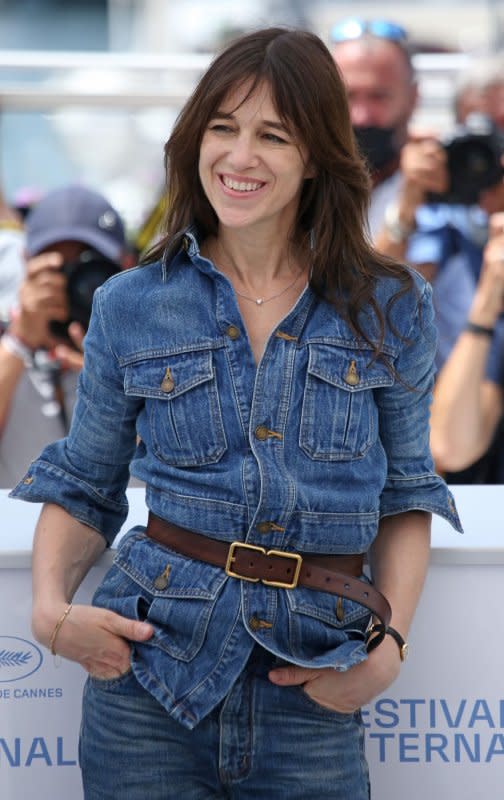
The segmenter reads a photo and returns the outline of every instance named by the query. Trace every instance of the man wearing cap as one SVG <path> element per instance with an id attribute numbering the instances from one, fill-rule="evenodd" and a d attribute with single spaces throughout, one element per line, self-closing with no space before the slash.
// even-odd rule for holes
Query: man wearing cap
<path id="1" fill-rule="evenodd" d="M 81 365 L 81 356 L 78 347 L 84 335 L 84 328 L 69 317 L 68 279 L 62 267 L 85 258 L 104 259 L 104 264 L 115 263 L 117 270 L 126 265 L 127 247 L 124 227 L 119 215 L 103 196 L 87 188 L 75 185 L 49 192 L 27 215 L 25 226 L 27 263 L 25 278 L 19 290 L 17 306 L 12 309 L 10 323 L 0 340 L 0 488 L 11 488 L 44 444 L 64 436 L 73 410 L 78 372 Z M 64 331 L 67 321 L 69 338 L 78 346 L 74 348 L 54 334 L 55 323 Z M 84 260 L 81 268 L 87 269 Z"/>
<path id="2" fill-rule="evenodd" d="M 362 152 L 367 158 L 372 173 L 373 189 L 369 218 L 370 233 L 377 249 L 395 258 L 404 260 L 409 238 L 416 228 L 416 211 L 425 200 L 428 192 L 441 192 L 446 189 L 448 180 L 443 149 L 433 135 L 412 135 L 408 127 L 418 100 L 418 89 L 410 54 L 407 33 L 401 26 L 393 22 L 375 19 L 367 21 L 352 18 L 340 21 L 333 26 L 330 34 L 332 53 L 346 83 L 353 127 Z M 423 270 L 428 278 L 428 265 Z"/>

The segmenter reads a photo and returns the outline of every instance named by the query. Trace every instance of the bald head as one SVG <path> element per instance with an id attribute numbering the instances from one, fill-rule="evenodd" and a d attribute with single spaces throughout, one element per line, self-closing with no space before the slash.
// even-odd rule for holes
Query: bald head
<path id="1" fill-rule="evenodd" d="M 347 87 L 352 123 L 356 127 L 366 127 L 373 126 L 382 128 L 395 127 L 402 144 L 406 139 L 408 122 L 415 108 L 417 101 L 417 88 L 409 56 L 401 46 L 394 42 L 368 35 L 356 39 L 340 42 L 333 45 L 332 52 Z"/>

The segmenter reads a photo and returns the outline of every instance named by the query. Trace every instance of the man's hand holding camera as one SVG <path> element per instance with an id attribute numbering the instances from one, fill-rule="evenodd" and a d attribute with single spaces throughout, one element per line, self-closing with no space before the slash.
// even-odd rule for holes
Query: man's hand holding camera
<path id="1" fill-rule="evenodd" d="M 411 133 L 407 142 L 402 149 L 401 154 L 400 166 L 403 177 L 403 186 L 399 202 L 405 214 L 409 212 L 411 216 L 410 220 L 413 225 L 416 208 L 425 202 L 428 193 L 441 193 L 447 190 L 449 178 L 446 166 L 446 152 L 434 136 L 429 134 Z"/>
<path id="2" fill-rule="evenodd" d="M 432 133 L 410 133 L 408 140 L 401 150 L 400 158 L 401 186 L 396 200 L 388 206 L 385 212 L 384 229 L 375 242 L 377 249 L 397 258 L 404 258 L 409 237 L 415 231 L 416 225 L 416 214 L 418 207 L 427 201 L 429 194 L 446 192 L 449 180 L 446 162 L 446 154 L 444 148 Z"/>
<path id="3" fill-rule="evenodd" d="M 52 347 L 55 343 L 49 329 L 49 322 L 54 319 L 64 321 L 68 315 L 68 303 L 66 289 L 66 278 L 61 270 L 63 259 L 58 252 L 47 252 L 30 258 L 27 262 L 26 276 L 19 290 L 19 305 L 14 314 L 10 329 L 12 333 L 18 337 L 32 350 Z"/>
<path id="4" fill-rule="evenodd" d="M 57 321 L 63 323 L 69 318 L 69 308 L 67 278 L 63 271 L 63 257 L 59 252 L 51 251 L 34 256 L 27 261 L 26 276 L 19 290 L 19 306 L 14 312 L 9 331 L 32 350 L 56 348 L 56 355 L 64 367 L 80 371 L 82 364 L 82 342 L 85 331 L 79 323 L 73 323 L 69 328 L 69 334 L 76 348 L 60 343 L 50 329 L 50 322 Z"/>

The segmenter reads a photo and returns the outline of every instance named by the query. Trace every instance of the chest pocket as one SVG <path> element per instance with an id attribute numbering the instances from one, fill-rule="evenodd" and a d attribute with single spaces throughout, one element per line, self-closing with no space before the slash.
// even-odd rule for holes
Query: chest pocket
<path id="1" fill-rule="evenodd" d="M 143 361 L 126 367 L 125 388 L 126 394 L 144 396 L 146 412 L 148 417 L 153 451 L 158 458 L 174 466 L 189 467 L 214 463 L 220 460 L 227 447 L 211 350 L 176 354 Z"/>
<path id="2" fill-rule="evenodd" d="M 362 458 L 378 437 L 378 415 L 372 389 L 393 384 L 394 380 L 384 364 L 377 362 L 371 363 L 373 353 L 359 351 L 334 345 L 314 344 L 309 346 L 309 359 L 305 384 L 301 419 L 299 444 L 301 448 L 311 459 L 334 461 Z"/>

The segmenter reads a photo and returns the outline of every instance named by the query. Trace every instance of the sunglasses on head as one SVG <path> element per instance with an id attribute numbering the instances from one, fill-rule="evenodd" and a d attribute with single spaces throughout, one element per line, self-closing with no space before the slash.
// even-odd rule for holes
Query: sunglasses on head
<path id="1" fill-rule="evenodd" d="M 394 42 L 401 43 L 405 43 L 408 37 L 407 31 L 401 26 L 395 23 L 388 21 L 379 19 L 373 20 L 363 20 L 356 18 L 348 18 L 335 24 L 332 28 L 330 34 L 330 38 L 333 43 L 336 43 L 360 38 L 367 34 Z"/>

